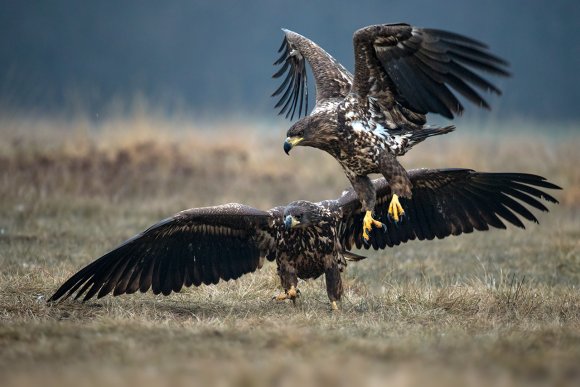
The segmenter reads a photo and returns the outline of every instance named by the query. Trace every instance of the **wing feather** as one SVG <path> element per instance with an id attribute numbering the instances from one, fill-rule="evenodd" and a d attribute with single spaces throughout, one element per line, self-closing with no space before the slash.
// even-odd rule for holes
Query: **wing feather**
<path id="1" fill-rule="evenodd" d="M 95 296 L 100 298 L 112 292 L 115 295 L 152 290 L 154 294 L 167 294 L 180 291 L 183 286 L 217 283 L 221 279 L 227 280 L 237 278 L 246 273 L 254 271 L 260 266 L 261 257 L 268 255 L 275 244 L 271 235 L 272 214 L 245 206 L 236 204 L 187 210 L 179 213 L 154 225 L 88 265 L 68 279 L 54 294 L 48 301 L 55 301 L 73 296 L 87 300 Z"/>
<path id="2" fill-rule="evenodd" d="M 282 54 L 273 64 L 282 66 L 274 73 L 273 78 L 279 78 L 286 74 L 286 76 L 278 88 L 272 93 L 273 97 L 280 97 L 274 108 L 280 108 L 279 113 L 287 118 L 293 119 L 296 113 L 298 118 L 308 115 L 308 84 L 306 68 L 306 61 L 311 66 L 316 85 L 316 104 L 331 98 L 344 98 L 351 89 L 352 81 L 352 75 L 331 56 L 327 52 L 310 40 L 292 31 L 284 30 L 284 38 L 278 52 Z"/>
<path id="3" fill-rule="evenodd" d="M 481 214 L 482 210 L 487 213 L 491 212 L 491 210 L 487 205 L 486 200 L 477 202 L 473 196 L 464 188 L 459 188 L 456 195 L 458 200 L 463 206 L 465 209 L 469 224 L 476 230 L 480 231 L 484 231 L 488 230 L 488 226 L 486 221 Z M 498 227 L 505 228 L 500 226 L 501 220 L 499 223 L 495 222 L 496 218 L 491 217 L 487 219 L 489 220 L 491 218 Z"/>
<path id="4" fill-rule="evenodd" d="M 142 269 L 143 264 L 140 256 L 138 252 L 136 252 L 126 260 L 127 264 L 123 273 L 119 279 L 113 291 L 113 295 L 116 295 L 125 293 L 129 294 L 133 293 L 138 290 L 138 281 L 136 284 L 135 277 L 139 274 Z"/>
<path id="5" fill-rule="evenodd" d="M 437 113 L 449 118 L 462 113 L 463 107 L 451 91 L 449 87 L 480 107 L 489 108 L 489 104 L 474 88 L 501 95 L 501 90 L 472 70 L 479 70 L 495 75 L 510 76 L 506 69 L 509 63 L 489 52 L 486 45 L 473 39 L 458 34 L 440 30 L 415 28 L 407 24 L 386 24 L 369 26 L 356 31 L 353 38 L 355 54 L 355 74 L 352 90 L 362 98 L 372 97 L 380 99 L 381 105 L 391 109 L 397 108 L 396 102 L 418 114 Z"/>
<path id="6" fill-rule="evenodd" d="M 109 272 L 105 283 L 99 290 L 97 294 L 98 299 L 106 294 L 110 293 L 117 284 L 120 278 L 125 271 L 129 260 L 128 259 L 124 259 L 119 261 L 119 262 L 115 269 Z"/>
<path id="7" fill-rule="evenodd" d="M 389 186 L 383 178 L 373 181 L 377 192 L 377 204 L 375 208 L 375 217 L 386 225 L 387 229 L 383 236 L 378 238 L 370 245 L 375 249 L 382 249 L 415 239 L 427 240 L 472 232 L 474 229 L 483 231 L 492 228 L 506 229 L 506 222 L 521 228 L 526 228 L 520 217 L 528 221 L 538 223 L 537 219 L 527 206 L 543 211 L 549 211 L 538 199 L 556 203 L 556 199 L 542 189 L 562 189 L 537 175 L 513 173 L 482 173 L 467 169 L 447 169 L 435 170 L 422 169 L 408 171 L 413 186 L 411 199 L 401 198 L 401 202 L 406 214 L 397 226 L 388 218 L 387 207 L 392 194 Z M 351 188 L 337 200 L 337 206 L 341 208 L 343 216 L 339 227 L 341 242 L 346 249 L 363 246 L 361 237 L 364 214 L 360 203 Z M 381 230 L 374 228 L 370 238 L 375 238 Z"/>
<path id="8" fill-rule="evenodd" d="M 452 32 L 438 29 L 427 28 L 423 30 L 428 33 L 427 37 L 425 39 L 429 41 L 435 40 L 434 36 L 438 36 L 446 39 L 447 41 L 461 43 L 468 46 L 485 49 L 489 46 L 479 41 L 469 37 Z"/>

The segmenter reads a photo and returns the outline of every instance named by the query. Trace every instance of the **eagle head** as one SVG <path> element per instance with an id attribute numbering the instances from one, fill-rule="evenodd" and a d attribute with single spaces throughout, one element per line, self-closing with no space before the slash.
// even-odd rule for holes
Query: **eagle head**
<path id="1" fill-rule="evenodd" d="M 306 228 L 318 224 L 321 220 L 321 212 L 319 206 L 313 203 L 305 201 L 297 201 L 289 204 L 284 211 L 284 224 L 286 229 L 299 228 Z"/>
<path id="2" fill-rule="evenodd" d="M 288 155 L 292 148 L 298 145 L 305 146 L 309 146 L 321 149 L 325 149 L 331 139 L 334 126 L 331 121 L 324 115 L 318 114 L 305 117 L 298 121 L 288 129 L 287 133 L 287 137 L 284 143 L 283 149 Z"/>

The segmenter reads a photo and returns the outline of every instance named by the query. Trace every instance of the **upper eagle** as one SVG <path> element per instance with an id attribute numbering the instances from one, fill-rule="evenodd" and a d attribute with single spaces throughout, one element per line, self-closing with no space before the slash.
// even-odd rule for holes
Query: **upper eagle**
<path id="1" fill-rule="evenodd" d="M 54 301 L 74 295 L 86 299 L 111 293 L 117 295 L 152 289 L 154 293 L 167 295 L 186 286 L 216 283 L 220 280 L 234 279 L 261 267 L 265 259 L 276 261 L 283 291 L 276 299 L 297 298 L 297 279 L 316 278 L 325 273 L 328 296 L 334 309 L 342 294 L 341 272 L 346 265 L 346 260 L 358 260 L 365 257 L 349 252 L 354 246 L 362 248 L 361 223 L 365 211 L 352 189 L 345 192 L 337 199 L 315 203 L 300 201 L 263 211 L 239 204 L 233 204 L 185 210 L 150 227 L 83 268 L 64 283 L 48 301 Z M 466 169 L 428 170 L 409 170 L 409 177 L 413 184 L 412 199 L 401 199 L 409 214 L 396 227 L 388 223 L 385 233 L 372 229 L 372 248 L 382 249 L 415 239 L 428 240 L 495 227 L 505 228 L 504 220 L 519 227 L 525 227 L 518 216 L 537 223 L 536 218 L 525 206 L 548 211 L 538 198 L 557 203 L 555 199 L 540 188 L 560 189 L 540 176 L 516 173 L 480 173 Z M 383 177 L 372 182 L 377 194 L 376 212 L 378 219 L 385 220 L 388 215 L 387 203 L 394 192 Z"/>
<path id="2" fill-rule="evenodd" d="M 498 94 L 500 90 L 475 72 L 477 70 L 497 75 L 508 76 L 507 62 L 488 52 L 486 45 L 473 39 L 447 31 L 417 28 L 406 24 L 371 25 L 356 31 L 353 38 L 355 61 L 354 76 L 314 42 L 292 31 L 284 30 L 285 36 L 279 51 L 283 54 L 274 64 L 282 66 L 274 75 L 275 79 L 287 74 L 280 86 L 272 95 L 281 97 L 275 107 L 281 107 L 280 113 L 291 117 L 305 115 L 288 130 L 284 148 L 287 154 L 295 145 L 316 147 L 327 152 L 337 159 L 358 195 L 366 212 L 362 236 L 367 240 L 371 226 L 384 226 L 371 217 L 376 198 L 374 188 L 367 175 L 373 173 L 381 173 L 390 184 L 393 194 L 388 212 L 396 222 L 404 213 L 398 197 L 410 198 L 412 191 L 412 183 L 406 171 L 396 159 L 416 144 L 431 136 L 443 134 L 454 130 L 454 126 L 438 127 L 426 126 L 426 114 L 432 112 L 451 118 L 463 111 L 463 106 L 449 87 L 480 107 L 489 108 L 488 104 L 473 87 Z M 306 61 L 310 64 L 316 83 L 316 105 L 308 117 L 308 89 L 306 75 Z"/>

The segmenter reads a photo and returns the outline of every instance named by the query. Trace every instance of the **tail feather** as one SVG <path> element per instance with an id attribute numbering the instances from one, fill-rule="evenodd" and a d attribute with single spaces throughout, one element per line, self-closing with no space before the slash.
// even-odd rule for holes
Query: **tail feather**
<path id="1" fill-rule="evenodd" d="M 409 139 L 409 147 L 413 146 L 421 142 L 430 137 L 449 133 L 455 130 L 455 126 L 450 126 L 442 127 L 427 127 L 417 130 L 413 131 Z"/>
<path id="2" fill-rule="evenodd" d="M 342 253 L 344 257 L 347 261 L 358 261 L 362 260 L 366 258 L 366 256 L 359 255 L 354 253 L 350 251 L 346 251 L 346 250 L 342 252 Z"/>

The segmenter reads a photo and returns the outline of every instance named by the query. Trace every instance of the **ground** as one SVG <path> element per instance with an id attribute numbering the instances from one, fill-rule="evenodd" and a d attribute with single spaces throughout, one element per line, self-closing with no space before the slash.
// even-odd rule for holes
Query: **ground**
<path id="1" fill-rule="evenodd" d="M 527 224 L 527 230 L 512 228 L 427 242 L 417 242 L 370 254 L 367 260 L 350 264 L 345 274 L 345 295 L 339 312 L 330 312 L 323 279 L 299 283 L 302 295 L 296 305 L 271 301 L 280 288 L 273 263 L 236 281 L 188 289 L 168 297 L 140 294 L 80 303 L 72 301 L 47 306 L 46 300 L 69 275 L 126 239 L 163 218 L 185 208 L 237 201 L 265 209 L 297 199 L 318 200 L 337 197 L 348 184 L 335 161 L 321 152 L 305 148 L 288 158 L 282 151 L 284 127 L 272 128 L 270 124 L 225 124 L 218 128 L 145 115 L 101 122 L 13 118 L 0 121 L 0 385 L 84 386 L 141 384 L 266 386 L 351 385 L 576 385 L 580 380 L 580 205 L 579 136 L 571 129 L 562 128 L 546 134 L 545 128 L 523 130 L 526 124 L 469 128 L 422 143 L 401 160 L 406 167 L 466 167 L 490 171 L 517 171 L 542 174 L 565 190 L 553 193 L 562 203 L 548 206 L 552 212 L 539 214 L 540 225 Z"/>

